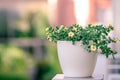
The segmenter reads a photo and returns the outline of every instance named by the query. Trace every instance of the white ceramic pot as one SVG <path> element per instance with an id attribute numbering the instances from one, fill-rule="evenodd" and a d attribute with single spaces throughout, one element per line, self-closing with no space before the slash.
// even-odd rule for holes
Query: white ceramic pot
<path id="1" fill-rule="evenodd" d="M 96 64 L 97 56 L 97 52 L 95 53 L 90 52 L 92 53 L 90 53 L 83 48 L 83 46 L 79 45 L 82 43 L 78 42 L 75 42 L 74 46 L 71 41 L 58 41 L 57 43 L 58 55 L 61 67 L 65 77 L 88 77 L 92 76 L 92 74 L 94 70 Z"/>

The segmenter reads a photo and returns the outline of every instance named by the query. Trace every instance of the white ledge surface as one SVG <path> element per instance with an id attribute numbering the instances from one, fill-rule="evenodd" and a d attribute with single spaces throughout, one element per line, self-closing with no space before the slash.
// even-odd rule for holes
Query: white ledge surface
<path id="1" fill-rule="evenodd" d="M 104 80 L 104 76 L 102 75 L 93 75 L 93 77 L 83 78 L 78 78 L 80 77 L 76 78 L 66 77 L 65 78 L 63 74 L 58 74 L 51 80 Z"/>

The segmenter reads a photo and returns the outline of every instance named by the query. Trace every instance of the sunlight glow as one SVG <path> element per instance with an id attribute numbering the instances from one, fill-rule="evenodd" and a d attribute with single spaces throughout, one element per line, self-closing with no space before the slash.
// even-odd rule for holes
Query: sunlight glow
<path id="1" fill-rule="evenodd" d="M 89 0 L 74 0 L 75 6 L 75 11 L 77 22 L 78 23 L 82 25 L 85 25 L 87 21 L 89 13 Z"/>
<path id="2" fill-rule="evenodd" d="M 57 10 L 57 1 L 59 0 L 48 0 L 48 7 L 49 17 L 48 15 L 50 23 L 55 23 L 57 20 L 57 12 L 56 14 Z"/>

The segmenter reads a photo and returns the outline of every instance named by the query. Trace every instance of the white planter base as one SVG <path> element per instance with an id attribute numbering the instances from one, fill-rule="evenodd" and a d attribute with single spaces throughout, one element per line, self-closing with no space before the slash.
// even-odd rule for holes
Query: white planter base
<path id="1" fill-rule="evenodd" d="M 51 80 L 104 80 L 104 76 L 102 74 L 98 75 L 93 75 L 92 77 L 86 78 L 76 78 L 66 77 L 65 78 L 63 74 L 58 74 Z"/>
<path id="2" fill-rule="evenodd" d="M 92 76 L 96 63 L 97 57 L 97 53 L 90 53 L 83 48 L 84 47 L 79 45 L 81 44 L 80 42 L 76 42 L 74 46 L 71 41 L 58 41 L 57 44 L 58 51 L 58 55 L 61 66 L 63 72 L 65 77 L 87 77 Z"/>

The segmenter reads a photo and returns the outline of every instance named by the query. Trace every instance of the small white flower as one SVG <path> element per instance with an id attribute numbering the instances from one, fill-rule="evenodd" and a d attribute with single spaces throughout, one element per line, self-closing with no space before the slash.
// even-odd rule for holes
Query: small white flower
<path id="1" fill-rule="evenodd" d="M 74 35 L 74 33 L 73 32 L 69 32 L 68 34 L 69 35 L 67 36 L 72 38 Z"/>
<path id="2" fill-rule="evenodd" d="M 90 47 L 91 51 L 96 51 L 96 49 L 97 49 L 95 45 L 91 45 Z"/>
<path id="3" fill-rule="evenodd" d="M 65 26 L 63 25 L 61 25 L 60 28 L 61 29 Z"/>
<path id="4" fill-rule="evenodd" d="M 46 28 L 45 31 L 48 31 L 49 29 L 50 28 Z"/>
<path id="5" fill-rule="evenodd" d="M 73 31 L 77 31 L 77 28 L 73 27 L 72 31 L 73 29 Z"/>
<path id="6" fill-rule="evenodd" d="M 116 38 L 114 41 L 116 42 L 114 43 L 116 43 L 120 42 L 120 40 Z"/>

